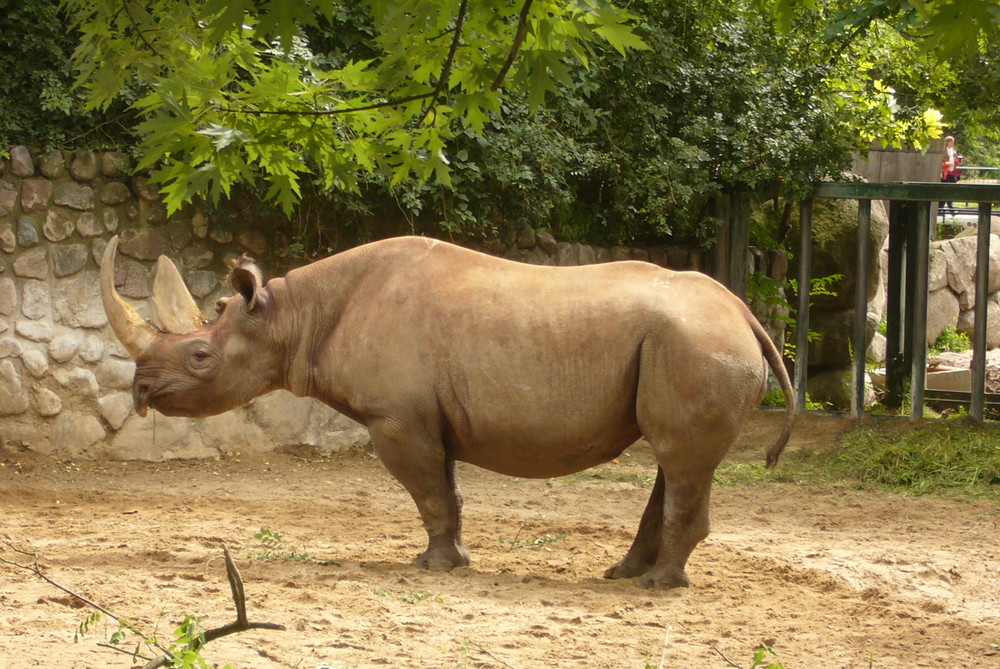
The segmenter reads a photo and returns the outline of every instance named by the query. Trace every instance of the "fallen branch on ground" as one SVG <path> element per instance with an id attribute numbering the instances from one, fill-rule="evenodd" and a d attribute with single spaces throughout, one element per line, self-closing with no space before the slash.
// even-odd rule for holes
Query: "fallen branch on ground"
<path id="1" fill-rule="evenodd" d="M 139 636 L 148 647 L 156 649 L 162 653 L 159 657 L 149 658 L 110 644 L 100 643 L 99 646 L 127 654 L 138 659 L 147 660 L 142 669 L 156 669 L 169 666 L 175 654 L 155 641 L 155 638 L 141 632 L 135 625 L 98 604 L 48 577 L 39 566 L 37 553 L 17 548 L 8 537 L 1 542 L 17 554 L 31 558 L 30 565 L 0 556 L 0 563 L 19 568 L 30 572 L 54 587 L 66 593 L 117 622 L 121 628 L 126 629 Z M 243 580 L 227 546 L 223 544 L 227 574 L 236 610 L 236 620 L 232 623 L 216 628 L 204 631 L 191 645 L 191 650 L 198 651 L 210 641 L 247 630 L 256 629 L 285 630 L 284 626 L 278 623 L 264 622 L 249 622 L 246 610 L 246 601 Z"/>

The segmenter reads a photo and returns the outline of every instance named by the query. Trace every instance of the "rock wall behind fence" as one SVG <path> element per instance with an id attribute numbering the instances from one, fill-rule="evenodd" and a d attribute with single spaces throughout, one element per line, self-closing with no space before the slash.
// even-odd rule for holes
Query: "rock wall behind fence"
<path id="1" fill-rule="evenodd" d="M 267 271 L 268 238 L 256 228 L 228 229 L 198 209 L 168 217 L 163 203 L 143 177 L 131 177 L 127 154 L 53 151 L 39 154 L 16 146 L 7 161 L 0 161 L 0 445 L 28 448 L 61 458 L 106 457 L 153 460 L 263 451 L 286 447 L 307 447 L 326 454 L 367 442 L 367 431 L 319 402 L 280 391 L 258 398 L 246 407 L 206 419 L 169 418 L 152 411 L 143 419 L 132 410 L 130 388 L 135 365 L 110 331 L 100 298 L 99 267 L 102 254 L 112 234 L 121 235 L 115 278 L 119 291 L 147 318 L 156 315 L 149 302 L 155 261 L 162 253 L 174 260 L 204 312 L 209 314 L 218 297 L 231 293 L 225 283 L 227 262 L 245 251 L 259 258 Z M 703 252 L 677 248 L 636 249 L 623 247 L 606 249 L 557 241 L 551 234 L 525 227 L 517 236 L 485 242 L 482 250 L 513 259 L 540 264 L 573 265 L 622 259 L 641 259 L 677 269 L 702 269 Z"/>

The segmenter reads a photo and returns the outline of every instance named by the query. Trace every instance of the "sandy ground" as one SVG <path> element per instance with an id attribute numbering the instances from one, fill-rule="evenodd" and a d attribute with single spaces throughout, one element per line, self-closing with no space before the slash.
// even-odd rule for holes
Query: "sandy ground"
<path id="1" fill-rule="evenodd" d="M 320 669 L 375 667 L 586 667 L 590 668 L 705 667 L 749 666 L 759 641 L 771 643 L 784 667 L 1000 667 L 1000 510 L 995 503 L 902 497 L 845 488 L 825 489 L 793 484 L 716 486 L 713 498 L 713 534 L 693 554 L 688 569 L 693 587 L 664 593 L 639 590 L 632 581 L 605 581 L 601 573 L 627 550 L 647 496 L 655 465 L 641 445 L 620 460 L 582 475 L 554 480 L 511 479 L 461 465 L 458 473 L 466 497 L 465 538 L 473 556 L 473 566 L 445 574 L 420 571 L 409 562 L 424 546 L 424 535 L 408 495 L 371 456 L 358 452 L 322 462 L 278 454 L 258 461 L 235 456 L 219 461 L 152 464 L 115 462 L 59 463 L 22 453 L 0 452 L 0 537 L 36 552 L 49 577 L 149 630 L 168 634 L 187 613 L 199 614 L 208 628 L 235 618 L 220 552 L 222 541 L 231 547 L 244 577 L 251 620 L 282 623 L 284 631 L 250 631 L 214 641 L 204 653 L 217 666 Z M 0 563 L 0 667 L 104 668 L 142 665 L 99 645 L 116 627 L 101 622 L 76 644 L 73 633 L 91 610 L 28 572 Z M 255 534 L 263 527 L 282 534 L 283 549 L 306 559 L 264 560 Z M 0 558 L 25 560 L 3 546 Z M 762 461 L 757 449 L 735 457 Z"/>

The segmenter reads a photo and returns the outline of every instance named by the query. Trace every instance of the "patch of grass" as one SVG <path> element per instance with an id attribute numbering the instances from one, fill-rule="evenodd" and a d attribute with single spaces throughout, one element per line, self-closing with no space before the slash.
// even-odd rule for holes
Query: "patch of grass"
<path id="1" fill-rule="evenodd" d="M 262 528 L 253 535 L 263 546 L 257 550 L 249 547 L 242 547 L 240 551 L 251 551 L 254 559 L 262 561 L 290 562 L 299 561 L 320 565 L 342 566 L 338 561 L 326 559 L 317 559 L 303 552 L 299 552 L 288 547 L 280 533 L 267 528 Z"/>
<path id="2" fill-rule="evenodd" d="M 518 531 L 513 540 L 505 539 L 500 539 L 500 543 L 508 544 L 510 550 L 521 548 L 527 548 L 532 549 L 543 548 L 547 551 L 551 551 L 548 545 L 562 540 L 566 537 L 564 533 L 558 533 L 554 536 L 547 534 L 543 536 L 539 536 L 524 540 L 520 539 L 521 530 L 523 530 L 523 525 Z"/>
<path id="3" fill-rule="evenodd" d="M 722 464 L 714 473 L 714 481 L 715 485 L 727 486 L 766 482 L 774 479 L 771 473 L 763 465 L 748 463 L 734 463 Z"/>
<path id="4" fill-rule="evenodd" d="M 381 597 L 393 597 L 401 601 L 411 604 L 415 604 L 427 600 L 432 600 L 441 603 L 444 601 L 440 594 L 435 594 L 425 591 L 414 591 L 407 593 L 393 593 L 377 587 L 373 589 L 374 594 Z"/>
<path id="5" fill-rule="evenodd" d="M 847 433 L 838 445 L 824 450 L 791 452 L 786 455 L 775 472 L 765 472 L 765 476 L 780 481 L 794 481 L 821 484 L 849 482 L 911 494 L 928 494 L 1000 497 L 1000 429 L 993 425 L 981 426 L 967 420 L 937 420 L 918 424 L 904 431 L 884 429 L 877 426 L 863 426 Z"/>
<path id="6" fill-rule="evenodd" d="M 599 482 L 626 483 L 643 488 L 651 488 L 655 481 L 655 475 L 651 475 L 632 472 L 616 471 L 611 468 L 586 470 L 565 476 L 558 479 L 569 482 L 586 482 L 590 481 Z"/>

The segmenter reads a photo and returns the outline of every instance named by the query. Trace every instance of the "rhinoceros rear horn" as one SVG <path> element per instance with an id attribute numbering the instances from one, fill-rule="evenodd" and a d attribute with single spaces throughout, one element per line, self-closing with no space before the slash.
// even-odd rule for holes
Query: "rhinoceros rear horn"
<path id="1" fill-rule="evenodd" d="M 101 288 L 102 302 L 110 324 L 116 335 L 133 359 L 137 358 L 153 340 L 156 334 L 154 329 L 137 313 L 135 309 L 121 298 L 114 286 L 114 265 L 119 237 L 115 236 L 111 240 L 104 252 L 101 267 Z"/>
<path id="2" fill-rule="evenodd" d="M 200 328 L 207 320 L 195 302 L 187 288 L 176 266 L 165 256 L 160 256 L 154 281 L 152 299 L 161 323 L 167 332 L 178 334 L 185 334 Z"/>

